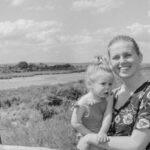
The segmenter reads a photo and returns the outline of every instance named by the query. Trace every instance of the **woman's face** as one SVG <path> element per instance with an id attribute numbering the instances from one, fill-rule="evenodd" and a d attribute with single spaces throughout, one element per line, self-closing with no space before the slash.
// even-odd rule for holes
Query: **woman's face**
<path id="1" fill-rule="evenodd" d="M 122 78 L 129 78 L 135 75 L 138 70 L 139 70 L 140 64 L 142 60 L 142 56 L 140 53 L 139 55 L 137 54 L 135 49 L 133 43 L 129 41 L 125 41 L 121 40 L 114 43 L 109 47 L 110 57 L 110 62 L 113 70 L 115 74 Z"/>

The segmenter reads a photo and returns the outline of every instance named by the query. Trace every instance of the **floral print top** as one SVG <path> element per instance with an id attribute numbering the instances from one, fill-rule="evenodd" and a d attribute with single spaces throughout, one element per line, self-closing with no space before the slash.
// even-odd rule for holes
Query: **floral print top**
<path id="1" fill-rule="evenodd" d="M 108 133 L 111 136 L 127 136 L 132 134 L 133 129 L 142 129 L 146 128 L 150 129 L 150 81 L 149 83 L 148 81 L 143 84 L 130 96 L 128 100 L 123 106 L 118 109 L 115 108 L 115 105 L 118 99 L 117 94 L 118 89 L 114 94 L 114 101 L 112 123 L 110 129 Z M 149 143 L 146 150 L 150 150 L 150 145 Z"/>

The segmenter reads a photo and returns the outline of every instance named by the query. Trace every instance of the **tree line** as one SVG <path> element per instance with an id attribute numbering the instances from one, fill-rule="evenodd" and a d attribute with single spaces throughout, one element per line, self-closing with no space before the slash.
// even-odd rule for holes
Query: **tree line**
<path id="1" fill-rule="evenodd" d="M 14 65 L 5 65 L 0 67 L 0 71 L 3 73 L 8 73 L 15 72 L 15 73 L 19 72 L 17 73 L 22 72 L 27 72 L 42 71 L 55 71 L 59 70 L 57 71 L 61 70 L 76 71 L 81 71 L 83 70 L 84 72 L 85 68 L 80 65 L 81 66 L 76 66 L 72 64 L 67 63 L 61 64 L 49 65 L 45 63 L 29 63 L 25 61 L 21 61 L 16 64 Z"/>

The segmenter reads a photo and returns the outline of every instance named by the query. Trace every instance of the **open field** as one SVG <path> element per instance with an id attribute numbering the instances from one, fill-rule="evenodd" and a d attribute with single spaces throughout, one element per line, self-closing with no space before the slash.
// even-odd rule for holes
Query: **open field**
<path id="1" fill-rule="evenodd" d="M 57 71 L 42 71 L 28 72 L 14 73 L 7 73 L 3 74 L 5 73 L 0 73 L 0 79 L 10 79 L 15 78 L 28 77 L 32 77 L 40 75 L 52 75 L 63 74 L 67 74 L 79 72 L 84 72 L 82 71 L 77 71 L 63 70 L 59 71 L 61 70 Z"/>
<path id="2" fill-rule="evenodd" d="M 55 85 L 60 83 L 64 83 L 76 81 L 80 80 L 84 78 L 84 72 L 80 73 L 75 73 L 59 74 L 42 75 L 38 75 L 30 77 L 24 77 L 8 79 L 0 79 L 0 90 L 9 89 L 17 88 L 21 87 L 25 87 L 40 85 Z"/>

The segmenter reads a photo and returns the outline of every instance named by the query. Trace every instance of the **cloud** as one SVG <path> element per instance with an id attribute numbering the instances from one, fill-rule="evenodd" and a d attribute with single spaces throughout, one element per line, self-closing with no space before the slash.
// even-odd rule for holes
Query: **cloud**
<path id="1" fill-rule="evenodd" d="M 53 10 L 55 8 L 52 2 L 53 1 L 46 0 L 42 1 L 44 0 L 35 0 L 37 1 L 33 0 L 5 0 L 11 4 L 9 5 L 15 6 L 16 7 L 21 6 L 26 3 L 27 4 L 25 8 L 23 9 L 34 10 L 39 11 L 40 10 L 44 10 L 42 9 L 46 10 L 45 9 L 49 10 Z"/>
<path id="2" fill-rule="evenodd" d="M 73 9 L 76 10 L 90 9 L 94 9 L 95 11 L 95 8 L 97 12 L 103 12 L 108 11 L 112 9 L 120 7 L 123 3 L 123 1 L 121 0 L 74 0 L 73 5 Z"/>
<path id="3" fill-rule="evenodd" d="M 105 42 L 110 40 L 111 39 L 115 36 L 121 34 L 127 35 L 131 36 L 141 42 L 144 42 L 149 44 L 150 38 L 150 24 L 133 23 L 133 24 L 120 28 L 115 28 L 109 27 L 102 29 L 100 29 L 96 31 L 94 36 L 100 39 Z"/>
<path id="4" fill-rule="evenodd" d="M 78 45 L 82 44 L 86 44 L 90 43 L 93 39 L 92 36 L 84 34 L 78 34 L 74 35 L 63 35 L 59 37 L 61 38 L 59 38 L 62 44 L 63 43 L 67 44 L 67 42 L 70 46 L 70 44 L 74 44 L 75 45 L 76 44 Z"/>
<path id="5" fill-rule="evenodd" d="M 54 43 L 55 42 L 55 38 L 60 31 L 61 31 L 62 25 L 61 23 L 53 21 L 48 21 L 36 22 L 33 20 L 27 20 L 22 19 L 12 22 L 8 21 L 4 22 L 0 22 L 0 39 L 4 41 L 6 41 L 10 43 L 14 43 L 35 44 L 42 44 L 50 42 L 50 44 Z"/>
<path id="6" fill-rule="evenodd" d="M 126 31 L 131 35 L 135 37 L 141 41 L 145 42 L 149 42 L 150 38 L 150 24 L 144 25 L 146 24 L 135 23 L 131 25 L 126 27 Z"/>
<path id="7" fill-rule="evenodd" d="M 29 10 L 33 10 L 37 11 L 46 10 L 54 10 L 55 7 L 51 4 L 47 5 L 39 6 L 30 6 L 26 8 Z"/>
<path id="8" fill-rule="evenodd" d="M 104 43 L 103 37 L 100 32 L 90 32 L 83 30 L 83 31 L 77 34 L 67 35 L 65 34 L 60 37 L 61 47 L 65 47 L 61 49 L 62 53 L 68 54 L 66 55 L 69 56 L 68 60 L 76 62 L 77 60 L 81 62 L 88 61 L 93 61 L 94 56 L 95 56 L 100 53 L 101 54 L 105 54 L 106 52 L 106 51 Z M 107 36 L 108 34 L 108 32 L 110 31 L 107 31 Z M 104 31 L 106 33 L 104 30 L 103 34 L 104 36 Z M 105 29 L 107 30 L 109 29 Z"/>
<path id="9" fill-rule="evenodd" d="M 22 5 L 25 1 L 28 1 L 26 0 L 6 0 L 10 2 L 12 6 L 18 6 Z"/>
<path id="10" fill-rule="evenodd" d="M 55 6 L 53 2 L 48 0 L 43 0 L 45 1 L 41 0 L 37 0 L 35 1 L 31 2 L 33 3 L 29 3 L 31 4 L 27 6 L 26 9 L 31 10 L 39 11 L 44 10 L 54 10 L 55 8 Z"/>
<path id="11" fill-rule="evenodd" d="M 150 36 L 150 24 L 146 24 L 134 23 L 133 24 L 120 28 L 106 27 L 108 28 L 98 29 L 97 31 L 93 32 L 84 31 L 77 34 L 71 34 L 73 35 L 66 34 L 60 35 L 57 39 L 59 44 L 60 43 L 66 45 L 73 45 L 73 47 L 82 47 L 79 49 L 83 49 L 84 46 L 85 48 L 87 44 L 87 48 L 90 45 L 95 45 L 96 48 L 98 45 L 100 49 L 101 45 L 105 46 L 106 49 L 107 45 L 112 38 L 117 35 L 122 34 L 131 36 L 140 42 L 143 42 L 149 44 Z"/>
<path id="12" fill-rule="evenodd" d="M 12 5 L 17 6 L 22 4 L 26 1 L 24 0 L 13 0 L 12 3 Z"/>
<path id="13" fill-rule="evenodd" d="M 150 11 L 148 11 L 148 15 L 150 18 Z"/>
<path id="14" fill-rule="evenodd" d="M 62 27 L 63 27 L 62 23 L 54 21 L 42 21 L 38 22 L 38 21 L 31 20 L 19 19 L 21 20 L 0 22 L 0 54 L 1 62 L 5 63 L 6 62 L 17 62 L 21 60 L 25 60 L 33 62 L 35 61 L 39 62 L 40 61 L 49 61 L 49 58 L 56 58 L 56 53 L 55 56 L 53 50 L 57 45 L 58 41 L 57 40 L 62 31 Z M 5 59 L 8 58 L 10 59 Z"/>
<path id="15" fill-rule="evenodd" d="M 58 61 L 70 61 L 74 62 L 78 61 L 88 61 L 93 60 L 94 56 L 98 54 L 105 54 L 106 52 L 108 42 L 117 34 L 125 34 L 130 35 L 136 39 L 139 44 L 140 41 L 140 47 L 142 44 L 142 50 L 146 50 L 146 47 L 150 47 L 149 41 L 150 37 L 150 25 L 140 24 L 141 23 L 136 23 L 117 29 L 118 28 L 109 27 L 90 32 L 85 30 L 79 33 L 71 34 L 64 30 L 62 23 L 54 21 L 43 21 L 39 22 L 32 20 L 19 19 L 13 22 L 9 21 L 4 22 L 0 22 L 0 36 L 1 44 L 0 46 L 2 50 L 6 50 L 11 53 L 20 54 L 22 58 L 29 57 L 26 55 L 33 55 L 31 54 L 37 55 L 36 61 L 41 59 L 42 60 L 50 58 L 54 61 L 54 57 Z"/>

